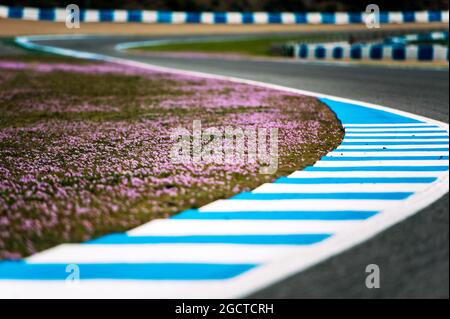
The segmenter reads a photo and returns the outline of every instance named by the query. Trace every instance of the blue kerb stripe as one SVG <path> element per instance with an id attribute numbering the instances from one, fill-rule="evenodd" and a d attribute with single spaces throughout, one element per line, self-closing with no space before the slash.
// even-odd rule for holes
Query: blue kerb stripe
<path id="1" fill-rule="evenodd" d="M 361 45 L 352 45 L 350 49 L 350 58 L 355 59 L 361 59 L 362 57 L 362 49 Z"/>
<path id="2" fill-rule="evenodd" d="M 157 22 L 160 23 L 171 23 L 172 21 L 172 12 L 166 11 L 158 11 L 157 14 Z"/>
<path id="3" fill-rule="evenodd" d="M 432 45 L 419 45 L 418 48 L 418 60 L 423 61 L 429 61 L 433 60 L 433 53 L 434 49 Z"/>
<path id="4" fill-rule="evenodd" d="M 449 166 L 372 166 L 366 167 L 308 167 L 303 170 L 308 171 L 324 171 L 328 172 L 343 171 L 390 171 L 394 172 L 399 171 L 409 171 L 413 172 L 424 171 L 430 172 L 431 171 L 448 171 Z"/>
<path id="5" fill-rule="evenodd" d="M 447 156 L 383 156 L 385 157 L 381 156 L 353 157 L 340 156 L 334 157 L 326 156 L 321 158 L 321 161 L 360 161 L 383 160 L 419 160 L 417 161 L 424 160 L 447 160 L 450 158 Z"/>
<path id="6" fill-rule="evenodd" d="M 227 17 L 225 12 L 215 12 L 214 15 L 214 23 L 219 24 L 227 23 Z"/>
<path id="7" fill-rule="evenodd" d="M 243 12 L 242 15 L 242 20 L 244 24 L 250 24 L 254 23 L 254 19 L 253 14 L 252 12 Z"/>
<path id="8" fill-rule="evenodd" d="M 324 59 L 326 56 L 326 49 L 324 47 L 320 46 L 318 46 L 315 50 L 315 57 L 318 59 Z"/>
<path id="9" fill-rule="evenodd" d="M 349 19 L 349 23 L 361 23 L 363 22 L 362 15 L 360 12 L 350 12 L 348 15 Z"/>
<path id="10" fill-rule="evenodd" d="M 320 100 L 332 109 L 338 116 L 340 120 L 343 124 L 377 124 L 381 123 L 390 124 L 414 124 L 421 123 L 420 121 L 416 120 L 406 117 L 381 110 L 377 110 L 354 104 L 332 100 L 333 99 L 321 98 Z"/>
<path id="11" fill-rule="evenodd" d="M 322 12 L 321 15 L 321 22 L 324 24 L 335 24 L 336 20 L 336 17 L 334 12 Z"/>
<path id="12" fill-rule="evenodd" d="M 401 152 L 439 152 L 437 151 L 448 152 L 450 148 L 428 148 L 424 149 L 418 148 L 398 149 L 390 148 L 384 148 L 382 149 L 336 149 L 335 152 L 370 152 L 394 152 L 392 151 Z"/>
<path id="13" fill-rule="evenodd" d="M 126 19 L 130 22 L 142 22 L 143 19 L 142 12 L 141 10 L 131 10 L 127 11 L 127 13 L 128 18 Z"/>
<path id="14" fill-rule="evenodd" d="M 304 13 L 299 12 L 295 13 L 295 20 L 296 24 L 306 24 L 307 22 L 307 14 L 305 13 Z"/>
<path id="15" fill-rule="evenodd" d="M 80 14 L 79 19 L 80 17 L 80 22 L 84 22 L 85 20 L 86 14 L 86 10 L 84 9 L 80 9 Z"/>
<path id="16" fill-rule="evenodd" d="M 82 264 L 78 263 L 81 280 L 107 279 L 118 280 L 220 280 L 232 278 L 257 266 L 254 264 L 218 264 L 196 263 L 114 263 Z M 0 262 L 0 280 L 65 280 L 69 274 L 66 271 L 67 264 L 31 264 L 21 261 L 9 261 L 5 262 Z"/>
<path id="17" fill-rule="evenodd" d="M 51 21 L 55 20 L 55 10 L 53 9 L 41 9 L 43 8 L 39 9 L 39 20 L 46 20 Z"/>
<path id="18" fill-rule="evenodd" d="M 211 220 L 365 220 L 377 214 L 377 211 L 299 211 L 249 211 L 227 212 L 199 212 L 198 210 L 192 209 L 170 217 L 173 219 L 188 219 Z"/>
<path id="19" fill-rule="evenodd" d="M 345 140 L 364 139 L 372 139 L 376 140 L 391 139 L 406 139 L 410 140 L 419 139 L 448 139 L 449 137 L 448 135 L 428 136 L 399 136 L 393 135 L 391 136 L 344 136 Z"/>
<path id="20" fill-rule="evenodd" d="M 417 36 L 417 41 L 428 41 L 433 40 L 433 38 L 431 34 L 420 34 L 418 35 Z"/>
<path id="21" fill-rule="evenodd" d="M 380 11 L 379 16 L 380 23 L 390 23 L 389 16 L 389 12 L 381 12 Z"/>
<path id="22" fill-rule="evenodd" d="M 23 7 L 9 7 L 8 10 L 8 17 L 11 18 L 19 19 L 23 17 Z"/>
<path id="23" fill-rule="evenodd" d="M 299 48 L 299 57 L 302 58 L 307 58 L 308 56 L 308 45 L 304 44 L 301 44 Z"/>
<path id="24" fill-rule="evenodd" d="M 229 199 L 232 200 L 285 200 L 322 199 L 326 200 L 330 199 L 343 200 L 402 200 L 407 198 L 413 194 L 412 192 L 408 192 L 364 193 L 351 193 L 347 192 L 339 193 L 257 193 L 245 192 L 237 195 Z"/>
<path id="25" fill-rule="evenodd" d="M 383 58 L 383 46 L 381 45 L 374 45 L 370 47 L 370 51 L 369 52 L 370 58 L 375 60 L 379 60 Z"/>
<path id="26" fill-rule="evenodd" d="M 268 22 L 271 24 L 278 24 L 282 23 L 282 18 L 280 13 L 268 13 Z"/>
<path id="27" fill-rule="evenodd" d="M 442 15 L 440 11 L 428 11 L 428 18 L 429 22 L 442 22 Z"/>
<path id="28" fill-rule="evenodd" d="M 95 239 L 88 242 L 85 244 L 239 244 L 262 245 L 311 245 L 322 241 L 330 237 L 332 234 L 293 234 L 271 235 L 207 235 L 203 236 L 199 235 L 185 236 L 129 236 L 126 234 L 112 234 Z"/>
<path id="29" fill-rule="evenodd" d="M 401 45 L 395 45 L 393 46 L 392 47 L 392 59 L 397 60 L 405 60 L 406 58 L 406 50 L 405 46 Z"/>
<path id="30" fill-rule="evenodd" d="M 200 23 L 201 21 L 201 13 L 195 12 L 187 12 L 186 18 L 186 22 L 189 23 Z"/>
<path id="31" fill-rule="evenodd" d="M 414 22 L 415 22 L 415 12 L 411 11 L 405 11 L 407 12 L 402 12 L 403 18 L 403 22 L 407 23 Z"/>
<path id="32" fill-rule="evenodd" d="M 373 145 L 373 146 L 380 145 L 448 145 L 449 143 L 444 141 L 440 141 L 436 142 L 432 141 L 426 142 L 413 142 L 415 141 L 407 142 L 386 142 L 381 141 L 377 142 L 344 142 L 339 145 L 341 145 L 345 146 L 356 145 L 368 145 L 366 146 Z"/>
<path id="33" fill-rule="evenodd" d="M 333 58 L 335 59 L 339 59 L 343 58 L 343 48 L 341 47 L 337 47 L 333 48 Z"/>
<path id="34" fill-rule="evenodd" d="M 281 177 L 273 183 L 278 184 L 340 184 L 359 183 L 364 184 L 381 183 L 385 184 L 408 183 L 432 183 L 438 179 L 434 177 L 377 177 L 373 178 L 369 177 L 336 177 L 314 178 L 295 178 Z"/>
<path id="35" fill-rule="evenodd" d="M 99 20 L 102 22 L 112 22 L 114 19 L 114 15 L 113 10 L 100 10 L 99 13 Z"/>

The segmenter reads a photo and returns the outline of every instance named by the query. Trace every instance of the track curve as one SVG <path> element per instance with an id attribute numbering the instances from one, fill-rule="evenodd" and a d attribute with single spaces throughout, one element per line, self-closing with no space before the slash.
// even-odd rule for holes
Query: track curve
<path id="1" fill-rule="evenodd" d="M 441 199 L 420 213 L 388 230 L 367 242 L 306 271 L 254 294 L 252 297 L 389 297 L 448 297 L 448 195 Z M 136 38 L 115 38 L 111 37 L 91 38 L 86 37 L 75 40 L 53 41 L 43 41 L 39 43 L 71 49 L 119 57 L 158 65 L 245 78 L 328 94 L 347 97 L 397 108 L 425 116 L 448 123 L 448 71 L 422 70 L 391 68 L 377 68 L 362 66 L 343 66 L 272 61 L 245 61 L 210 59 L 204 60 L 145 56 L 114 51 L 114 46 L 120 42 L 140 40 Z M 384 271 L 383 288 L 372 292 L 364 288 L 364 272 L 354 270 L 375 260 Z"/>

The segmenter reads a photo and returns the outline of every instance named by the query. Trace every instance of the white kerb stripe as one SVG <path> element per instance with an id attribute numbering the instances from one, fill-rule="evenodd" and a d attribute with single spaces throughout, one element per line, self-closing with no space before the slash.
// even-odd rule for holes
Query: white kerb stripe
<path id="1" fill-rule="evenodd" d="M 253 15 L 253 20 L 255 24 L 267 24 L 269 21 L 268 17 L 268 13 L 266 12 L 254 12 Z"/>
<path id="2" fill-rule="evenodd" d="M 344 24 L 348 24 L 349 22 L 349 16 L 347 12 L 338 12 L 336 13 L 335 14 L 335 23 L 338 25 Z"/>
<path id="3" fill-rule="evenodd" d="M 200 213 L 205 212 L 236 212 L 238 217 L 239 212 L 253 211 L 257 212 L 278 211 L 276 212 L 301 211 L 344 211 L 353 210 L 376 211 L 397 207 L 403 201 L 389 200 L 328 200 L 323 199 L 319 200 L 219 200 L 209 204 L 199 209 Z"/>
<path id="4" fill-rule="evenodd" d="M 285 12 L 281 13 L 281 20 L 283 24 L 294 24 L 296 23 L 295 14 L 293 13 L 292 13 Z"/>
<path id="5" fill-rule="evenodd" d="M 340 151 L 336 150 L 327 154 L 328 157 L 381 157 L 392 156 L 405 157 L 405 158 L 413 156 L 449 156 L 449 152 L 447 151 L 414 152 L 405 152 L 397 151 L 399 152 L 391 151 L 369 152 L 350 152 Z"/>
<path id="6" fill-rule="evenodd" d="M 9 17 L 8 16 L 8 8 L 5 6 L 0 5 L 0 17 L 5 18 Z"/>
<path id="7" fill-rule="evenodd" d="M 436 166 L 448 166 L 448 160 L 368 160 L 366 161 L 320 161 L 315 164 L 314 167 L 362 167 L 393 166 L 408 166 L 413 167 Z"/>
<path id="8" fill-rule="evenodd" d="M 381 123 L 379 124 L 344 124 L 342 125 L 346 128 L 355 127 L 362 127 L 366 128 L 375 127 L 388 127 L 386 128 L 393 127 L 414 126 L 431 126 L 434 124 L 424 123 L 401 123 L 387 124 Z"/>
<path id="9" fill-rule="evenodd" d="M 403 16 L 402 12 L 388 12 L 388 19 L 389 23 L 403 23 Z"/>
<path id="10" fill-rule="evenodd" d="M 243 18 L 241 13 L 239 12 L 228 12 L 226 15 L 226 20 L 228 24 L 242 24 L 243 22 Z"/>
<path id="11" fill-rule="evenodd" d="M 358 183 L 350 184 L 288 184 L 276 183 L 274 184 L 264 184 L 255 189 L 252 193 L 344 193 L 356 193 L 363 192 L 367 193 L 382 192 L 415 192 L 423 190 L 431 185 L 427 183 L 416 183 L 402 184 L 388 183 L 384 184 L 380 183 L 368 183 L 364 184 Z"/>
<path id="12" fill-rule="evenodd" d="M 23 280 L 9 281 L 0 281 L 0 298 L 8 299 L 13 298 L 21 299 L 25 298 L 52 299 L 59 299 L 63 298 L 72 299 L 80 298 L 87 299 L 98 299 L 100 295 L 104 299 L 121 299 L 125 298 L 148 299 L 166 299 L 164 298 L 176 299 L 181 297 L 194 299 L 201 298 L 232 298 L 237 296 L 231 292 L 239 290 L 239 285 L 235 282 L 240 280 L 241 276 L 228 280 L 183 280 L 179 281 L 169 280 L 143 280 L 139 281 L 135 280 L 82 280 L 73 285 L 69 284 L 64 281 L 56 281 L 52 280 L 42 281 L 27 281 Z"/>
<path id="13" fill-rule="evenodd" d="M 397 132 L 401 133 L 405 131 L 409 131 L 426 132 L 431 131 L 442 130 L 441 128 L 437 127 L 433 127 L 429 128 L 425 127 L 426 128 L 347 128 L 344 130 L 348 133 L 359 132 L 357 133 L 374 132 Z"/>
<path id="14" fill-rule="evenodd" d="M 445 23 L 449 23 L 449 11 L 443 11 L 442 14 L 442 22 Z"/>
<path id="15" fill-rule="evenodd" d="M 425 149 L 442 148 L 447 148 L 448 150 L 448 145 L 432 145 L 434 144 L 426 145 L 382 145 L 382 143 L 379 144 L 381 145 L 342 145 L 337 148 L 336 151 L 354 149 L 377 149 L 382 150 L 387 149 L 392 150 L 413 149 L 422 149 L 427 150 Z"/>
<path id="16" fill-rule="evenodd" d="M 130 245 L 126 244 L 110 245 L 96 245 L 64 244 L 27 258 L 27 262 L 31 264 L 46 263 L 114 263 L 173 262 L 226 263 L 258 263 L 267 262 L 274 259 L 282 257 L 287 254 L 299 254 L 306 248 L 302 246 L 280 245 L 254 245 L 212 244 L 146 244 Z"/>
<path id="17" fill-rule="evenodd" d="M 400 138 L 395 138 L 389 139 L 391 138 L 377 139 L 369 139 L 361 137 L 356 137 L 348 139 L 344 138 L 343 142 L 376 142 L 380 144 L 380 145 L 384 143 L 385 142 L 410 142 L 408 143 L 415 142 L 447 142 L 450 140 L 447 138 L 432 138 L 426 139 L 416 138 L 412 139 Z"/>
<path id="18" fill-rule="evenodd" d="M 297 171 L 288 176 L 288 178 L 324 178 L 347 177 L 362 177 L 366 178 L 377 177 L 437 177 L 442 176 L 447 174 L 447 172 L 437 171 L 431 171 L 427 172 L 415 171 L 393 172 L 387 171 L 386 172 L 380 171 L 350 171 L 340 172 L 336 171 L 332 172 L 314 171 Z"/>
<path id="19" fill-rule="evenodd" d="M 429 18 L 428 11 L 416 11 L 415 14 L 415 21 L 418 23 L 425 23 L 429 22 Z"/>
<path id="20" fill-rule="evenodd" d="M 321 13 L 316 12 L 312 12 L 310 13 L 306 13 L 306 15 L 307 23 L 314 24 L 321 24 L 322 22 L 322 17 Z"/>
<path id="21" fill-rule="evenodd" d="M 415 137 L 413 136 L 419 137 L 442 136 L 447 134 L 449 133 L 349 133 L 344 136 L 346 137 L 366 137 L 370 136 L 381 137 Z"/>
<path id="22" fill-rule="evenodd" d="M 445 61 L 447 60 L 448 52 L 448 47 L 438 46 L 440 45 L 434 45 L 433 48 L 433 59 L 436 60 Z"/>
<path id="23" fill-rule="evenodd" d="M 223 235 L 252 234 L 268 235 L 271 234 L 283 234 L 302 233 L 306 234 L 313 233 L 339 233 L 351 228 L 359 225 L 362 221 L 330 221 L 326 220 L 322 221 L 301 221 L 291 220 L 287 221 L 281 220 L 209 220 L 157 219 L 140 226 L 127 232 L 129 236 L 151 236 L 196 235 Z"/>
<path id="24" fill-rule="evenodd" d="M 90 9 L 85 11 L 84 20 L 84 22 L 99 22 L 99 11 L 97 10 L 90 10 Z"/>
<path id="25" fill-rule="evenodd" d="M 113 10 L 113 21 L 118 22 L 127 22 L 128 20 L 128 14 L 126 10 Z"/>
<path id="26" fill-rule="evenodd" d="M 39 20 L 39 9 L 35 8 L 25 7 L 23 10 L 23 19 L 28 20 Z"/>
<path id="27" fill-rule="evenodd" d="M 185 12 L 173 12 L 172 15 L 172 23 L 177 24 L 182 24 L 186 23 L 186 20 L 187 16 Z"/>
<path id="28" fill-rule="evenodd" d="M 65 22 L 66 20 L 66 11 L 65 9 L 57 8 L 55 10 L 55 21 L 60 22 Z"/>
<path id="29" fill-rule="evenodd" d="M 214 24 L 214 17 L 213 13 L 209 12 L 202 12 L 200 17 L 201 23 L 206 24 Z"/>
<path id="30" fill-rule="evenodd" d="M 157 21 L 157 12 L 155 11 L 151 11 L 145 10 L 143 11 L 142 12 L 142 21 L 146 23 L 156 23 Z"/>

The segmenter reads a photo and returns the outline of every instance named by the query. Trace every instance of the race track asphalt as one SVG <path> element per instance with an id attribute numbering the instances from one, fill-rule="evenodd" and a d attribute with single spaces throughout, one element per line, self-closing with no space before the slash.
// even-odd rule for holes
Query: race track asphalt
<path id="1" fill-rule="evenodd" d="M 449 205 L 448 194 L 429 207 L 403 222 L 387 230 L 368 241 L 322 263 L 253 294 L 251 298 L 449 298 Z M 115 51 L 113 46 L 118 43 L 144 40 L 142 37 L 102 37 L 73 40 L 51 41 L 39 41 L 43 44 L 126 58 L 158 65 L 188 70 L 199 71 L 267 82 L 294 88 L 359 100 L 391 107 L 445 122 L 449 122 L 449 70 L 417 69 L 398 67 L 383 67 L 356 65 L 351 66 L 271 60 L 244 60 L 213 58 L 201 58 L 162 57 Z M 380 266 L 381 273 L 381 288 L 369 290 L 365 287 L 366 265 L 374 263 Z"/>

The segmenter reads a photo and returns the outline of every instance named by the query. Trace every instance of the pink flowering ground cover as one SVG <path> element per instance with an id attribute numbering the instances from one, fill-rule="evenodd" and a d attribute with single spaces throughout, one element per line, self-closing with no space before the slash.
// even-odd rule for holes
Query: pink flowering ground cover
<path id="1" fill-rule="evenodd" d="M 117 65 L 39 56 L 12 59 L 0 58 L 0 259 L 17 259 L 64 242 L 78 242 L 109 233 L 128 230 L 152 219 L 167 217 L 185 209 L 198 207 L 217 199 L 229 197 L 311 164 L 339 144 L 343 136 L 343 129 L 333 113 L 316 99 L 246 85 L 149 71 Z M 274 175 L 260 175 L 256 163 L 209 164 L 205 163 L 173 164 L 169 155 L 173 142 L 170 137 L 171 129 L 179 126 L 191 129 L 193 120 L 201 120 L 204 127 L 278 128 L 279 142 L 279 169 Z"/>

